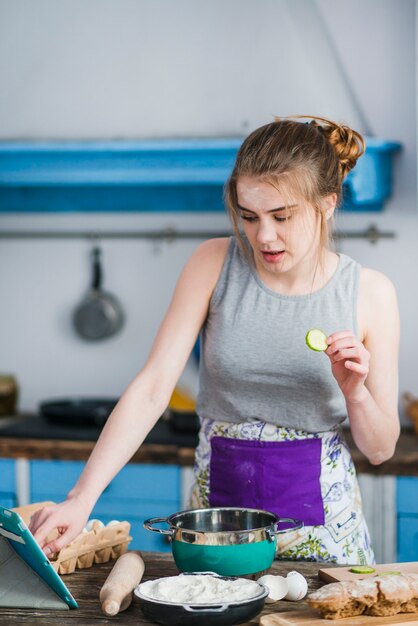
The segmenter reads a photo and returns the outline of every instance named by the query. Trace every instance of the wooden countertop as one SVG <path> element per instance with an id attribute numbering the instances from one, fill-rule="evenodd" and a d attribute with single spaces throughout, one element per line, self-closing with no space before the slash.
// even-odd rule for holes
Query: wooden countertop
<path id="1" fill-rule="evenodd" d="M 7 458 L 72 460 L 87 460 L 96 440 L 88 440 L 65 438 L 51 438 L 28 436 L 9 436 L 6 429 L 4 437 L 0 426 L 0 457 Z M 418 435 L 413 430 L 403 429 L 399 439 L 394 456 L 381 465 L 371 465 L 366 458 L 356 447 L 349 431 L 344 432 L 358 473 L 366 473 L 376 475 L 418 476 Z M 174 433 L 166 433 L 167 427 L 163 423 L 156 426 L 156 434 L 143 444 L 132 458 L 131 462 L 144 463 L 173 464 L 183 466 L 192 466 L 194 462 L 194 446 L 189 443 L 197 441 L 197 436 L 187 436 L 189 441 L 186 445 L 184 437 L 178 436 Z M 158 429 L 164 434 L 161 442 L 159 442 Z"/>
<path id="2" fill-rule="evenodd" d="M 0 432 L 0 457 L 9 458 L 72 460 L 87 460 L 96 442 L 73 440 L 28 439 L 8 437 L 2 437 Z M 180 448 L 176 445 L 164 444 L 143 444 L 129 462 L 187 465 L 193 465 L 194 459 L 194 448 Z"/>
<path id="3" fill-rule="evenodd" d="M 91 569 L 79 570 L 62 578 L 79 605 L 79 609 L 66 611 L 56 611 L 32 609 L 0 608 L 0 624 L 12 626 L 16 624 L 29 623 L 36 621 L 44 626 L 70 626 L 92 624 L 134 624 L 138 626 L 154 624 L 143 616 L 139 601 L 135 596 L 132 604 L 127 610 L 113 617 L 109 618 L 102 614 L 99 599 L 99 592 L 114 563 L 99 565 L 94 565 Z M 179 574 L 171 554 L 144 552 L 145 571 L 144 580 Z M 291 562 L 274 561 L 269 573 L 285 575 L 294 568 L 307 578 L 309 593 L 324 584 L 318 580 L 317 573 L 322 564 L 317 563 Z M 245 624 L 253 626 L 259 624 L 259 616 L 280 611 L 287 611 L 304 608 L 308 605 L 303 600 L 297 603 L 282 601 L 272 604 L 266 604 L 262 613 Z"/>
<path id="4" fill-rule="evenodd" d="M 0 420 L 0 457 L 9 458 L 68 460 L 87 460 L 102 430 L 96 426 L 86 426 L 50 423 L 38 415 L 22 415 Z M 198 439 L 197 434 L 177 432 L 173 430 L 165 419 L 160 419 L 148 435 L 144 443 L 132 458 L 130 462 L 184 465 L 194 465 L 194 452 Z"/>

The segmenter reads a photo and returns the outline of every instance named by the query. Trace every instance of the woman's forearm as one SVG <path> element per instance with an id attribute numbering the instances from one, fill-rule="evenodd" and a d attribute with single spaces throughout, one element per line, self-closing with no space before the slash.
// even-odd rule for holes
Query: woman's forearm
<path id="1" fill-rule="evenodd" d="M 77 483 L 69 493 L 68 498 L 76 497 L 86 502 L 89 507 L 93 507 L 102 492 L 114 477 L 135 453 L 167 406 L 169 397 L 163 397 L 160 390 L 158 394 L 153 394 L 149 385 L 139 376 L 131 383 L 122 396 L 105 425 L 99 438 Z"/>
<path id="2" fill-rule="evenodd" d="M 381 410 L 366 387 L 364 387 L 364 395 L 356 402 L 346 402 L 351 431 L 355 442 L 360 451 L 368 458 L 371 464 L 378 465 L 391 457 L 394 453 L 395 447 L 400 431 L 399 421 L 396 414 L 389 415 Z"/>

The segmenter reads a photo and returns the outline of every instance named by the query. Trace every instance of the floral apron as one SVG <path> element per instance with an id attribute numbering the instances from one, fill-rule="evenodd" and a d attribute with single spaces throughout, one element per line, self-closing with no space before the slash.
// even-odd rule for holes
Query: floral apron
<path id="1" fill-rule="evenodd" d="M 300 519 L 305 523 L 301 530 L 278 536 L 276 559 L 301 560 L 347 564 L 371 564 L 375 562 L 368 531 L 363 515 L 359 488 L 353 461 L 340 429 L 322 433 L 312 433 L 281 427 L 258 420 L 239 424 L 203 419 L 195 459 L 195 483 L 192 489 L 190 504 L 191 508 L 233 506 L 268 510 L 281 517 Z"/>

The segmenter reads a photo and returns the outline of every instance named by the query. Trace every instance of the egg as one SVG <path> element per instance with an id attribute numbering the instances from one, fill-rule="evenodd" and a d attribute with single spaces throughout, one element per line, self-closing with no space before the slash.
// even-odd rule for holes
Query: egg
<path id="1" fill-rule="evenodd" d="M 288 587 L 288 591 L 285 597 L 286 600 L 294 601 L 298 601 L 304 598 L 307 593 L 308 587 L 307 581 L 303 575 L 296 571 L 291 571 L 287 574 L 286 579 Z"/>
<path id="2" fill-rule="evenodd" d="M 288 592 L 288 586 L 287 581 L 284 577 L 276 575 L 264 575 L 259 578 L 258 581 L 266 586 L 268 590 L 268 596 L 266 599 L 266 603 L 271 603 L 276 602 L 280 600 L 285 597 Z"/>
<path id="3" fill-rule="evenodd" d="M 103 522 L 100 520 L 96 519 L 92 519 L 87 522 L 87 523 L 85 527 L 86 531 L 89 532 L 96 529 L 103 528 L 104 526 Z"/>

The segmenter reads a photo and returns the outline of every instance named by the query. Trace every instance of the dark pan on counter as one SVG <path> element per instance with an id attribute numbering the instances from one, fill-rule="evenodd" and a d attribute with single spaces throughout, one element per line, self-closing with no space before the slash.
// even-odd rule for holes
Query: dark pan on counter
<path id="1" fill-rule="evenodd" d="M 118 398 L 75 398 L 67 398 L 50 400 L 41 402 L 39 406 L 39 411 L 48 421 L 59 424 L 67 424 L 81 426 L 90 426 L 94 425 L 102 427 L 106 421 L 118 401 Z"/>
<path id="2" fill-rule="evenodd" d="M 195 411 L 182 411 L 170 408 L 167 408 L 167 414 L 168 424 L 173 431 L 181 433 L 190 433 L 195 434 L 199 432 L 200 426 L 200 420 Z"/>

